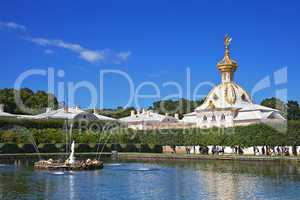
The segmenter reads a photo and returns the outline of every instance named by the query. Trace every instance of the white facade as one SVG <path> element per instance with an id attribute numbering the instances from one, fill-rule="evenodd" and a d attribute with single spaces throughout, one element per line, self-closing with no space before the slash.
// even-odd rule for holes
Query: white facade
<path id="1" fill-rule="evenodd" d="M 249 94 L 240 86 L 234 82 L 234 73 L 237 68 L 237 62 L 230 58 L 229 49 L 229 44 L 230 40 L 226 35 L 225 41 L 226 51 L 223 59 L 218 64 L 218 68 L 221 74 L 221 83 L 212 89 L 201 106 L 197 107 L 192 113 L 185 114 L 182 121 L 196 124 L 199 128 L 222 127 L 230 127 L 238 125 L 246 125 L 268 121 L 281 122 L 285 120 L 281 115 L 278 110 L 254 104 Z"/>
<path id="2" fill-rule="evenodd" d="M 4 111 L 4 105 L 2 104 L 0 104 L 0 117 L 15 117 L 15 115 L 5 112 Z"/>
<path id="3" fill-rule="evenodd" d="M 145 111 L 147 110 L 143 110 L 142 112 L 137 111 L 137 113 L 134 112 L 136 111 L 131 111 L 131 115 L 127 117 L 122 118 L 118 119 L 122 122 L 127 124 L 129 128 L 140 130 L 147 129 L 159 128 L 165 126 L 163 125 L 173 124 L 178 122 L 178 118 L 171 116 L 167 115 L 163 115 L 156 113 L 151 110 Z"/>

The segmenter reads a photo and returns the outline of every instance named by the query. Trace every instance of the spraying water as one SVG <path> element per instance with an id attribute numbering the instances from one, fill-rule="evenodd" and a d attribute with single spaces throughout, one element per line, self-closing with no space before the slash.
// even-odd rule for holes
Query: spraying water
<path id="1" fill-rule="evenodd" d="M 32 133 L 26 128 L 22 128 L 21 131 L 22 132 L 26 134 L 28 134 L 26 135 L 30 138 L 28 138 L 32 144 L 36 153 L 38 154 L 39 160 L 41 160 L 40 152 L 39 151 L 38 146 Z"/>
<path id="2" fill-rule="evenodd" d="M 75 146 L 75 142 L 73 141 L 71 145 L 71 151 L 70 155 L 68 159 L 68 163 L 70 164 L 74 164 L 75 162 L 74 152 Z"/>
<path id="3" fill-rule="evenodd" d="M 30 138 L 32 145 L 33 143 L 34 148 L 38 155 L 40 161 L 41 159 L 41 158 L 39 150 L 34 138 L 34 137 L 30 132 L 29 136 L 30 134 Z"/>

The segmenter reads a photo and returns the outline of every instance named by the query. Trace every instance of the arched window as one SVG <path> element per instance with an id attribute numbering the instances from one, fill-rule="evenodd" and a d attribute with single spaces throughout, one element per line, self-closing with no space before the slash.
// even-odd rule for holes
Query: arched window
<path id="1" fill-rule="evenodd" d="M 246 102 L 248 102 L 248 101 L 245 94 L 242 94 L 241 99 Z"/>
<path id="2" fill-rule="evenodd" d="M 212 117 L 212 121 L 216 121 L 216 118 L 214 114 Z"/>
<path id="3" fill-rule="evenodd" d="M 204 114 L 203 119 L 203 121 L 207 121 L 207 118 Z"/>
<path id="4" fill-rule="evenodd" d="M 214 93 L 213 98 L 216 102 L 218 100 L 218 96 L 215 94 Z"/>
<path id="5" fill-rule="evenodd" d="M 221 120 L 225 120 L 225 115 L 223 113 L 221 116 Z"/>

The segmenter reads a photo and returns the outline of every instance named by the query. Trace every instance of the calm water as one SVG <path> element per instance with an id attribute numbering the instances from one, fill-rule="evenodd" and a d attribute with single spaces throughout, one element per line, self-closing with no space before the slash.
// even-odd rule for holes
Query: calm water
<path id="1" fill-rule="evenodd" d="M 193 200 L 198 199 L 300 199 L 300 168 L 297 163 L 263 162 L 241 162 L 223 161 L 161 162 L 154 163 L 132 162 L 107 162 L 103 170 L 96 171 L 64 172 L 35 171 L 32 167 L 32 161 L 23 162 L 17 161 L 0 161 L 0 195 L 0 199 L 91 199 L 107 199 L 111 200 L 118 199 L 131 199 L 135 200 L 148 199 L 164 199 L 168 200 L 181 199 L 189 199 Z"/>

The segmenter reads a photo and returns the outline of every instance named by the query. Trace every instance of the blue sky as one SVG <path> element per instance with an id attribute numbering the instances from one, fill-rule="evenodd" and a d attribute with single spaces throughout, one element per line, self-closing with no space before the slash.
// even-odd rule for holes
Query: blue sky
<path id="1" fill-rule="evenodd" d="M 190 68 L 191 74 L 191 91 L 200 83 L 206 81 L 217 84 L 220 80 L 216 64 L 223 56 L 224 50 L 223 40 L 226 32 L 232 36 L 231 56 L 238 61 L 239 66 L 234 79 L 248 91 L 252 91 L 255 85 L 266 76 L 270 77 L 271 82 L 270 86 L 255 93 L 253 97 L 258 104 L 262 99 L 276 95 L 276 91 L 287 88 L 288 94 L 288 99 L 300 100 L 298 85 L 300 70 L 299 62 L 300 42 L 300 2 L 296 1 L 221 1 L 217 0 L 189 1 L 165 1 L 161 0 L 143 1 L 118 1 L 114 0 L 106 1 L 63 1 L 59 0 L 39 1 L 30 0 L 24 1 L 12 0 L 0 2 L 0 64 L 2 71 L 0 75 L 0 88 L 13 87 L 16 80 L 20 74 L 29 69 L 46 69 L 51 66 L 57 72 L 62 69 L 65 73 L 63 78 L 55 77 L 55 93 L 58 93 L 58 82 L 68 84 L 68 82 L 78 83 L 82 81 L 87 81 L 94 85 L 97 90 L 98 102 L 96 106 L 100 106 L 100 71 L 108 69 L 120 70 L 128 74 L 132 79 L 136 90 L 139 84 L 146 82 L 152 82 L 158 85 L 161 92 L 160 97 L 139 100 L 140 107 L 147 106 L 154 101 L 176 93 L 176 87 L 162 85 L 169 81 L 176 81 L 183 89 L 183 97 L 187 97 L 186 68 Z M 104 107 L 126 106 L 130 94 L 127 80 L 119 75 L 108 74 L 104 79 L 103 100 Z M 32 76 L 24 81 L 23 86 L 36 90 L 47 90 L 47 78 L 40 76 Z M 90 105 L 90 95 L 86 89 L 82 88 L 76 91 L 76 104 L 86 107 Z M 273 73 L 287 66 L 288 78 L 286 83 L 275 84 Z M 154 87 L 147 85 L 140 90 L 139 94 L 155 94 Z M 210 87 L 202 87 L 198 92 L 204 95 L 209 91 Z"/>

